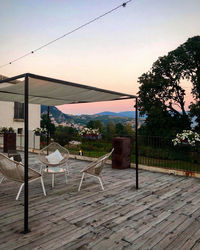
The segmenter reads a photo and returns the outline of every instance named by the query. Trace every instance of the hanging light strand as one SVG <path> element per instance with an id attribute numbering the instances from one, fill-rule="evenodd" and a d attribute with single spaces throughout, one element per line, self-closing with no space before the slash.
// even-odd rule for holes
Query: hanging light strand
<path id="1" fill-rule="evenodd" d="M 0 68 L 2 68 L 20 60 L 30 55 L 35 53 L 44 48 L 56 42 L 61 39 L 65 38 L 66 36 L 70 35 L 75 32 L 83 28 L 100 19 L 109 14 L 110 14 L 118 9 L 122 7 L 127 7 L 125 6 L 133 0 L 129 0 L 120 5 L 99 16 L 87 22 L 72 30 L 66 33 L 61 36 L 57 37 L 56 39 L 52 40 L 45 44 L 33 50 L 32 51 L 25 54 L 11 61 L 10 62 L 0 66 Z"/>

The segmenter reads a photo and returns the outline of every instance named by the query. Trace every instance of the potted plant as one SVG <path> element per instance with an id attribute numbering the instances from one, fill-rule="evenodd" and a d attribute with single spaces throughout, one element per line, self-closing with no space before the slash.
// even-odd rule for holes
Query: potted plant
<path id="1" fill-rule="evenodd" d="M 86 128 L 84 128 L 79 132 L 79 136 L 80 135 L 85 139 L 92 139 L 90 140 L 98 139 L 99 133 L 99 129 L 93 129 L 85 127 Z"/>
<path id="2" fill-rule="evenodd" d="M 175 147 L 177 145 L 188 146 L 198 146 L 200 143 L 200 134 L 197 133 L 193 131 L 189 130 L 183 130 L 183 132 L 182 133 L 178 133 L 176 136 L 176 138 L 172 140 L 172 141 Z"/>
<path id="3" fill-rule="evenodd" d="M 0 132 L 1 134 L 8 133 L 14 133 L 15 132 L 13 128 L 11 127 L 6 128 L 8 127 L 2 127 L 1 129 L 0 127 Z"/>
<path id="4" fill-rule="evenodd" d="M 37 128 L 33 130 L 36 136 L 45 135 L 47 134 L 47 129 L 45 128 Z"/>
<path id="5" fill-rule="evenodd" d="M 14 129 L 11 127 L 8 128 L 8 133 L 14 133 Z"/>
<path id="6" fill-rule="evenodd" d="M 8 132 L 8 131 L 7 127 L 2 127 L 0 131 L 0 133 L 2 133 L 3 134 Z"/>
<path id="7" fill-rule="evenodd" d="M 46 128 L 42 128 L 41 131 L 42 136 L 43 135 L 47 135 L 47 131 L 48 132 Z"/>
<path id="8" fill-rule="evenodd" d="M 35 135 L 38 136 L 40 136 L 41 132 L 41 128 L 37 128 L 33 130 Z"/>

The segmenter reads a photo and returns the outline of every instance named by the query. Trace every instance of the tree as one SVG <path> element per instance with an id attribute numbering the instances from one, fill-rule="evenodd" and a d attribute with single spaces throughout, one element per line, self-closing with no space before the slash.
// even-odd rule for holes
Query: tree
<path id="1" fill-rule="evenodd" d="M 189 129 L 191 124 L 190 117 L 197 116 L 199 117 L 196 121 L 200 122 L 200 107 L 199 103 L 200 93 L 200 35 L 187 40 L 186 42 L 173 51 L 169 52 L 167 56 L 160 57 L 153 65 L 150 71 L 141 76 L 138 81 L 140 84 L 139 93 L 139 108 L 142 114 L 146 114 L 147 118 L 145 124 L 141 127 L 140 132 L 150 135 L 174 136 L 178 132 L 182 131 L 184 129 Z M 192 82 L 193 86 L 191 91 L 195 101 L 190 106 L 190 115 L 186 112 L 185 101 L 185 90 L 181 85 L 183 79 L 186 79 Z"/>
<path id="2" fill-rule="evenodd" d="M 124 125 L 121 123 L 117 123 L 116 126 L 116 135 L 119 136 L 124 136 Z"/>
<path id="3" fill-rule="evenodd" d="M 95 128 L 95 121 L 94 120 L 90 120 L 87 124 L 87 127 L 93 129 Z"/>
<path id="4" fill-rule="evenodd" d="M 129 123 L 125 125 L 124 128 L 124 134 L 125 136 L 134 137 L 135 133 L 134 129 L 132 125 L 132 124 Z"/>
<path id="5" fill-rule="evenodd" d="M 76 139 L 78 135 L 78 131 L 74 128 L 65 126 L 66 127 L 59 125 L 56 129 L 54 136 L 54 140 L 63 146 L 64 146 L 70 141 Z"/>
<path id="6" fill-rule="evenodd" d="M 109 121 L 106 126 L 106 137 L 109 141 L 111 139 L 115 136 L 116 130 L 115 123 L 113 121 Z"/>
<path id="7" fill-rule="evenodd" d="M 51 137 L 55 132 L 56 129 L 54 124 L 52 123 L 47 114 L 43 114 L 41 117 L 40 125 L 42 127 L 40 128 L 44 128 L 48 129 L 49 127 L 50 135 Z"/>
<path id="8" fill-rule="evenodd" d="M 93 129 L 99 129 L 100 133 L 104 132 L 104 127 L 103 123 L 99 120 L 91 120 L 87 123 L 87 127 Z"/>
<path id="9" fill-rule="evenodd" d="M 104 124 L 99 120 L 95 120 L 95 128 L 98 129 L 99 129 L 100 133 L 103 133 L 105 131 Z"/>
<path id="10" fill-rule="evenodd" d="M 195 131 L 199 133 L 200 133 L 200 101 L 196 101 L 195 103 L 191 103 L 190 106 L 190 117 L 193 118 L 193 119 L 195 123 Z"/>

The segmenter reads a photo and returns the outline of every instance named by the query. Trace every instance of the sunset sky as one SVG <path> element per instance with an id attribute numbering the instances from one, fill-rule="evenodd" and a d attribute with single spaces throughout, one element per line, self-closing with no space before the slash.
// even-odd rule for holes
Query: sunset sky
<path id="1" fill-rule="evenodd" d="M 98 21 L 47 47 L 40 51 L 17 62 L 0 69 L 0 75 L 12 76 L 28 72 L 93 86 L 136 95 L 139 86 L 137 82 L 138 77 L 149 70 L 153 62 L 159 57 L 174 49 L 189 38 L 200 34 L 200 24 L 199 20 L 200 6 L 200 0 L 136 0 L 129 3 L 126 8 L 122 8 Z M 0 40 L 0 66 L 35 49 L 67 32 L 125 2 L 121 0 L 38 0 L 31 1 L 22 0 L 0 0 L 1 33 Z M 134 100 L 102 103 L 66 105 L 60 107 L 62 111 L 71 114 L 92 114 L 107 110 L 116 112 L 133 109 Z M 190 85 L 185 87 L 189 94 Z M 187 86 L 187 81 L 182 84 Z M 188 93 L 188 103 L 190 97 Z"/>

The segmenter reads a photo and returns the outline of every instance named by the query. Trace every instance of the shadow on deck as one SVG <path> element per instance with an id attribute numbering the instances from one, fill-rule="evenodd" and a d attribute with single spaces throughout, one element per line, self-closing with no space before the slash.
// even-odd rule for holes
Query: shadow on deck
<path id="1" fill-rule="evenodd" d="M 9 181 L 1 184 L 0 189 L 0 249 L 100 249 L 98 250 L 117 249 L 200 249 L 200 180 L 193 178 L 179 177 L 160 173 L 156 173 L 145 171 L 140 171 L 139 176 L 140 182 L 140 189 L 136 191 L 134 187 L 135 185 L 135 169 L 115 170 L 108 165 L 104 169 L 103 176 L 105 191 L 101 191 L 101 187 L 96 179 L 88 177 L 83 183 L 82 190 L 77 192 L 81 176 L 80 171 L 87 163 L 83 161 L 71 160 L 72 166 L 67 186 L 63 174 L 56 177 L 54 190 L 51 187 L 51 175 L 44 176 L 44 180 L 47 193 L 47 197 L 43 196 L 42 189 L 39 181 L 35 181 L 29 185 L 30 199 L 30 213 L 29 222 L 31 233 L 24 235 L 19 232 L 23 230 L 23 193 L 20 197 L 19 201 L 15 201 L 19 185 Z M 40 164 L 36 155 L 30 155 L 30 165 L 39 171 Z"/>

